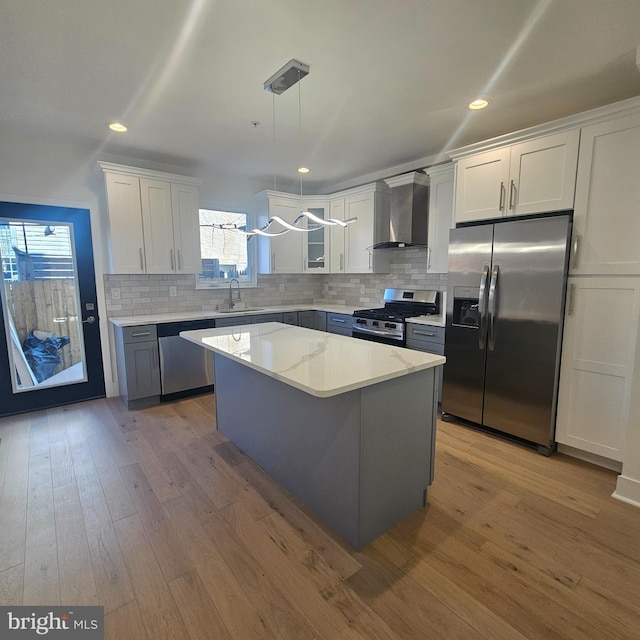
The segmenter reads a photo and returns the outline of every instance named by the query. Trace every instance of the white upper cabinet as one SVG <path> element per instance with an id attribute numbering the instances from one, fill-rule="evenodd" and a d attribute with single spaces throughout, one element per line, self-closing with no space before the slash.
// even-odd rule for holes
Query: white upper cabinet
<path id="1" fill-rule="evenodd" d="M 578 169 L 574 217 L 574 240 L 577 251 L 572 262 L 571 272 L 575 274 L 640 274 L 640 112 L 583 128 Z"/>
<path id="2" fill-rule="evenodd" d="M 301 197 L 286 193 L 267 191 L 257 195 L 261 226 L 269 217 L 278 216 L 290 223 L 305 209 L 321 217 L 342 220 L 357 218 L 356 222 L 345 227 L 331 226 L 307 233 L 291 231 L 281 236 L 260 239 L 260 273 L 388 273 L 390 259 L 388 251 L 381 250 L 373 251 L 373 245 L 389 239 L 389 220 L 390 198 L 389 188 L 383 183 L 376 183 L 320 198 Z M 280 228 L 277 223 L 272 226 L 272 231 Z"/>
<path id="3" fill-rule="evenodd" d="M 304 272 L 303 243 L 306 232 L 296 231 L 289 231 L 281 236 L 260 237 L 259 243 L 260 253 L 259 272 L 265 274 L 287 274 Z M 277 216 L 291 225 L 301 212 L 301 201 L 299 196 L 269 191 L 260 193 L 259 201 L 259 226 L 265 225 L 268 219 Z M 269 229 L 270 233 L 281 231 L 283 227 L 275 221 Z"/>
<path id="4" fill-rule="evenodd" d="M 130 274 L 146 274 L 145 264 L 144 245 L 140 191 L 140 180 L 137 176 L 127 175 L 121 173 L 105 172 L 105 179 L 107 202 L 109 213 L 111 273 Z"/>
<path id="5" fill-rule="evenodd" d="M 317 227 L 304 234 L 303 239 L 303 268 L 306 273 L 329 273 L 330 269 L 330 254 L 329 250 L 330 240 L 330 227 L 326 226 L 319 226 L 311 221 L 307 220 L 304 225 L 306 228 L 313 227 Z M 319 218 L 327 220 L 330 216 L 330 206 L 328 200 L 315 200 L 307 197 L 303 197 L 302 202 L 303 209 Z"/>
<path id="6" fill-rule="evenodd" d="M 580 130 L 576 129 L 528 140 L 524 142 L 460 158 L 456 163 L 455 218 L 456 223 L 507 216 L 546 212 L 573 208 Z"/>
<path id="7" fill-rule="evenodd" d="M 173 216 L 173 226 L 174 242 L 176 247 L 175 260 L 176 272 L 180 273 L 199 274 L 202 270 L 202 264 L 200 242 L 199 203 L 198 186 L 172 182 L 171 187 L 171 196 Z"/>
<path id="8" fill-rule="evenodd" d="M 504 215 L 505 210 L 506 184 L 508 184 L 509 170 L 510 148 L 504 148 L 474 155 L 460 160 L 456 165 L 455 218 L 456 223 L 497 217 Z"/>
<path id="9" fill-rule="evenodd" d="M 168 181 L 140 178 L 140 192 L 144 238 L 146 273 L 153 274 L 167 274 L 175 272 L 173 220 L 171 197 L 171 185 Z"/>
<path id="10" fill-rule="evenodd" d="M 624 447 L 630 416 L 629 411 L 640 310 L 640 278 L 577 277 L 569 279 L 567 307 L 565 320 L 556 431 L 556 440 L 560 443 L 616 461 L 623 461 Z"/>
<path id="11" fill-rule="evenodd" d="M 385 184 L 380 182 L 346 194 L 344 198 L 344 219 L 356 218 L 355 222 L 344 228 L 344 272 L 356 274 L 363 273 L 388 273 L 390 266 L 390 253 L 385 250 L 373 250 L 373 246 L 378 243 L 388 241 L 390 232 L 390 188 Z"/>
<path id="12" fill-rule="evenodd" d="M 453 204 L 454 170 L 452 162 L 426 169 L 426 173 L 430 180 L 428 222 L 427 273 L 448 273 L 448 255 L 449 233 L 450 229 L 455 226 L 453 219 Z"/>
<path id="13" fill-rule="evenodd" d="M 105 181 L 110 233 L 111 273 L 122 274 L 147 274 L 199 273 L 201 269 L 199 230 L 199 207 L 197 181 L 181 176 L 150 171 L 131 167 L 98 162 L 105 175 Z"/>

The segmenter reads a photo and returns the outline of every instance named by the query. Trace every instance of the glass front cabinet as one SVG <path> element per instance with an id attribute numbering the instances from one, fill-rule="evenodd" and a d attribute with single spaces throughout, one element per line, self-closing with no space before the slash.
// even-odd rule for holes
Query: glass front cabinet
<path id="1" fill-rule="evenodd" d="M 304 246 L 303 250 L 304 270 L 308 273 L 329 273 L 328 247 L 329 239 L 329 228 L 325 226 L 317 225 L 311 220 L 307 220 L 307 227 L 312 229 L 303 236 Z M 303 204 L 304 210 L 321 219 L 329 219 L 329 201 L 314 201 L 303 199 Z"/>

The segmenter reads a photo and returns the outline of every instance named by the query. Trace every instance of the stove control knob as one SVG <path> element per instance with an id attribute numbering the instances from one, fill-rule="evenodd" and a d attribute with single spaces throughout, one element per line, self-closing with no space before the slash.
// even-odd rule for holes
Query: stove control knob
<path id="1" fill-rule="evenodd" d="M 390 323 L 386 323 L 385 326 L 385 328 L 396 329 L 396 324 Z"/>
<path id="2" fill-rule="evenodd" d="M 379 325 L 378 321 L 373 321 L 372 324 L 373 326 L 377 326 Z"/>
<path id="3" fill-rule="evenodd" d="M 365 324 L 366 326 L 367 321 L 364 319 L 357 319 L 356 322 L 358 324 Z"/>

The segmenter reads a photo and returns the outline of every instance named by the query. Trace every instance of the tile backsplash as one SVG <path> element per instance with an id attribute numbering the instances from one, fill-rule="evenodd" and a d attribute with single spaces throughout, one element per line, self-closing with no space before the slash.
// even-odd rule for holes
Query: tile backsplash
<path id="1" fill-rule="evenodd" d="M 242 299 L 250 306 L 274 306 L 283 304 L 326 303 L 368 307 L 380 305 L 385 287 L 446 290 L 447 274 L 426 274 L 427 252 L 425 248 L 392 249 L 390 273 L 377 275 L 361 274 L 348 275 L 338 274 L 316 275 L 258 275 L 258 287 L 242 290 Z M 108 316 L 128 316 L 175 312 L 214 311 L 224 305 L 228 298 L 228 290 L 196 289 L 194 275 L 105 275 L 104 280 Z M 171 287 L 175 287 L 175 296 L 170 295 Z"/>

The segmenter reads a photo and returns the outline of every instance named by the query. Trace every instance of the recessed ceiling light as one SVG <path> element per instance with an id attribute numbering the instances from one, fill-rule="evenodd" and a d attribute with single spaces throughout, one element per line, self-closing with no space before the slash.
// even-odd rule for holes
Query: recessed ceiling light
<path id="1" fill-rule="evenodd" d="M 484 108 L 488 106 L 488 101 L 485 99 L 480 98 L 473 100 L 468 106 L 469 109 L 474 110 L 479 110 Z"/>
<path id="2" fill-rule="evenodd" d="M 299 173 L 305 173 L 303 174 L 309 173 L 310 169 L 306 167 L 302 167 L 298 168 L 298 170 Z"/>
<path id="3" fill-rule="evenodd" d="M 127 131 L 127 127 L 121 123 L 119 122 L 113 122 L 108 125 L 109 127 L 112 131 L 122 133 Z"/>

